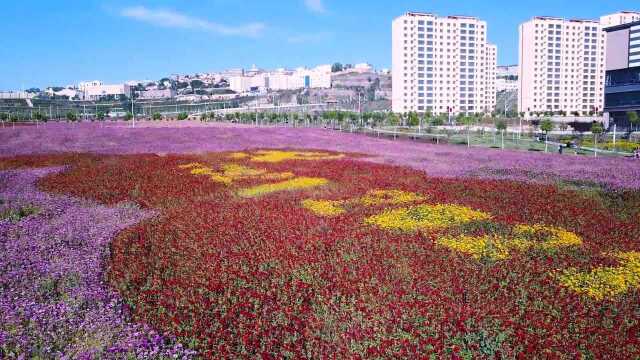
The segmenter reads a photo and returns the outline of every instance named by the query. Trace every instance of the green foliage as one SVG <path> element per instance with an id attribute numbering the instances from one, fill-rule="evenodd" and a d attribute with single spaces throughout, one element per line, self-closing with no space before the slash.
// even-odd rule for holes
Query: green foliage
<path id="1" fill-rule="evenodd" d="M 76 113 L 70 111 L 66 113 L 66 116 L 65 116 L 68 121 L 77 121 L 78 119 Z"/>
<path id="2" fill-rule="evenodd" d="M 100 121 L 104 121 L 106 117 L 106 114 L 104 112 L 100 111 L 98 113 L 97 111 L 96 118 Z"/>
<path id="3" fill-rule="evenodd" d="M 389 113 L 388 117 L 388 121 L 391 126 L 397 126 L 399 123 L 399 119 L 398 115 L 392 112 L 393 113 Z"/>
<path id="4" fill-rule="evenodd" d="M 640 117 L 639 117 L 637 112 L 633 111 L 630 111 L 626 113 L 629 121 L 632 126 L 637 126 L 639 123 L 640 125 Z"/>
<path id="5" fill-rule="evenodd" d="M 458 119 L 458 121 L 459 121 L 467 127 L 472 125 L 476 122 L 475 121 L 474 117 L 470 116 L 463 116 Z"/>
<path id="6" fill-rule="evenodd" d="M 411 126 L 417 126 L 420 124 L 420 120 L 418 114 L 415 112 L 410 112 L 408 115 L 408 125 Z"/>
<path id="7" fill-rule="evenodd" d="M 128 121 L 132 120 L 133 118 L 133 114 L 131 112 L 127 112 L 125 115 L 125 120 Z"/>
<path id="8" fill-rule="evenodd" d="M 33 119 L 38 120 L 36 121 L 41 121 L 45 122 L 48 121 L 48 118 L 45 113 L 42 113 L 38 111 L 32 114 Z"/>
<path id="9" fill-rule="evenodd" d="M 505 121 L 503 120 L 498 120 L 495 125 L 497 130 L 499 131 L 503 131 L 507 129 L 507 125 Z"/>
<path id="10" fill-rule="evenodd" d="M 182 112 L 178 114 L 177 119 L 181 121 L 184 120 L 188 119 L 189 116 L 188 113 L 184 112 Z"/>
<path id="11" fill-rule="evenodd" d="M 333 73 L 343 71 L 343 65 L 341 63 L 337 62 L 332 65 L 332 71 Z"/>
<path id="12" fill-rule="evenodd" d="M 0 220 L 7 220 L 11 222 L 15 223 L 28 216 L 36 214 L 40 212 L 40 209 L 34 206 L 30 205 L 26 205 L 16 209 L 7 209 L 1 212 L 0 213 Z"/>
<path id="13" fill-rule="evenodd" d="M 600 134 L 604 132 L 604 129 L 601 123 L 597 122 L 594 122 L 591 127 L 591 132 L 594 134 Z"/>
<path id="14" fill-rule="evenodd" d="M 543 132 L 548 133 L 553 130 L 554 126 L 551 120 L 547 118 L 546 118 L 541 122 L 540 127 L 540 128 Z"/>
<path id="15" fill-rule="evenodd" d="M 162 119 L 162 115 L 158 112 L 156 112 L 152 114 L 152 119 L 156 121 L 158 121 Z"/>
<path id="16" fill-rule="evenodd" d="M 444 125 L 447 119 L 447 116 L 442 114 L 432 118 L 430 122 L 431 125 L 434 126 L 440 126 Z"/>
<path id="17" fill-rule="evenodd" d="M 0 121 L 4 122 L 8 121 L 9 117 L 10 116 L 6 113 L 0 113 Z"/>

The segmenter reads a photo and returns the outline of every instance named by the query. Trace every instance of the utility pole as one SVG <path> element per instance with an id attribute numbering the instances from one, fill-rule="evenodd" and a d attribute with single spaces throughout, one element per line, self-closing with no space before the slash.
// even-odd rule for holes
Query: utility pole
<path id="1" fill-rule="evenodd" d="M 134 97 L 132 92 L 131 97 L 131 101 L 132 119 L 132 127 L 135 128 L 135 119 L 134 102 Z"/>

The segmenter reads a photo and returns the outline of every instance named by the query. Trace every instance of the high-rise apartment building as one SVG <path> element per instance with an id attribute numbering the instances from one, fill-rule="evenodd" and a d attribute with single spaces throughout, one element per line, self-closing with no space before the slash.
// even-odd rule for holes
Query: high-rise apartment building
<path id="1" fill-rule="evenodd" d="M 483 113 L 493 111 L 496 102 L 495 87 L 496 47 L 487 43 L 487 23 L 474 17 L 458 16 L 439 17 L 432 14 L 410 12 L 395 19 L 392 24 L 392 62 L 393 82 L 392 107 L 394 112 L 407 112 L 411 111 L 439 113 Z"/>
<path id="2" fill-rule="evenodd" d="M 519 44 L 519 57 L 520 61 L 518 107 L 523 112 L 530 114 L 536 112 L 555 112 L 578 113 L 583 116 L 603 111 L 604 98 L 605 55 L 606 37 L 599 21 L 583 20 L 568 20 L 550 17 L 536 17 L 520 25 Z"/>
<path id="3" fill-rule="evenodd" d="M 621 25 L 629 23 L 636 22 L 640 21 L 640 12 L 628 11 L 623 11 L 612 14 L 603 16 L 600 18 L 600 22 L 603 27 L 609 27 Z"/>

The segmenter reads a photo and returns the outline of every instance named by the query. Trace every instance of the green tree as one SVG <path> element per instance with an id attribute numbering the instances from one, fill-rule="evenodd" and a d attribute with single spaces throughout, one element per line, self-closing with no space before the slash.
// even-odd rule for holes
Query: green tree
<path id="1" fill-rule="evenodd" d="M 184 112 L 182 112 L 178 114 L 177 119 L 177 120 L 181 120 L 180 121 L 188 119 L 189 116 L 188 113 Z M 238 117 L 239 119 L 239 116 Z"/>
<path id="2" fill-rule="evenodd" d="M 33 114 L 33 118 L 37 120 L 37 121 L 41 121 L 46 122 L 48 119 L 46 115 L 46 114 L 43 113 L 38 111 Z"/>
<path id="3" fill-rule="evenodd" d="M 635 126 L 637 130 L 638 123 L 639 125 L 640 123 L 640 117 L 639 117 L 637 112 L 633 111 L 628 111 L 627 114 L 628 119 L 631 126 L 630 127 L 630 132 L 634 131 L 633 130 L 633 126 Z"/>
<path id="4" fill-rule="evenodd" d="M 9 115 L 6 113 L 0 113 L 0 120 L 2 123 L 4 128 L 4 123 L 9 119 Z"/>
<path id="5" fill-rule="evenodd" d="M 459 117 L 458 121 L 459 121 L 466 126 L 465 127 L 467 135 L 467 146 L 470 147 L 470 130 L 471 126 L 475 123 L 475 119 L 473 117 L 466 115 L 462 115 L 464 116 Z"/>
<path id="6" fill-rule="evenodd" d="M 77 116 L 74 112 L 70 111 L 66 113 L 66 118 L 67 120 L 72 122 L 77 121 Z"/>
<path id="7" fill-rule="evenodd" d="M 546 118 L 541 122 L 540 127 L 540 128 L 545 134 L 545 152 L 548 152 L 548 133 L 553 130 L 554 126 L 551 120 L 547 118 Z"/>
<path id="8" fill-rule="evenodd" d="M 152 114 L 152 118 L 154 121 L 158 121 L 162 119 L 162 115 L 158 112 L 155 112 Z"/>
<path id="9" fill-rule="evenodd" d="M 431 123 L 432 126 L 443 126 L 446 121 L 446 115 L 441 114 L 437 116 L 432 118 L 430 123 Z"/>
<path id="10" fill-rule="evenodd" d="M 98 113 L 97 111 L 96 118 L 100 121 L 104 121 L 106 116 L 106 114 L 104 112 L 100 111 Z"/>
<path id="11" fill-rule="evenodd" d="M 497 130 L 500 131 L 501 135 L 501 148 L 503 149 L 505 148 L 504 141 L 504 132 L 506 131 L 507 127 L 507 125 L 505 121 L 503 120 L 498 120 L 495 125 Z"/>
<path id="12" fill-rule="evenodd" d="M 131 112 L 127 112 L 125 115 L 125 120 L 128 121 L 132 120 L 133 118 L 133 114 Z"/>
<path id="13" fill-rule="evenodd" d="M 417 113 L 412 111 L 408 113 L 408 125 L 414 127 L 414 126 L 418 126 L 420 123 L 420 119 Z"/>
<path id="14" fill-rule="evenodd" d="M 387 118 L 390 126 L 397 126 L 399 123 L 399 118 L 397 114 L 393 112 L 392 112 L 390 113 L 389 113 Z"/>
<path id="15" fill-rule="evenodd" d="M 591 127 L 591 131 L 594 136 L 594 156 L 597 157 L 597 148 L 598 136 L 604 132 L 604 129 L 601 123 L 597 122 L 594 122 Z"/>
<path id="16" fill-rule="evenodd" d="M 343 65 L 341 63 L 337 62 L 332 65 L 332 72 L 334 73 L 343 71 Z"/>

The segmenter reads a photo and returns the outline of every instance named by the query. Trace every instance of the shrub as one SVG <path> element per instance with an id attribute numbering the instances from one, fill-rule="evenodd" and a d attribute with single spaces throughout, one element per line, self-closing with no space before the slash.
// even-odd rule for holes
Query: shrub
<path id="1" fill-rule="evenodd" d="M 182 112 L 178 114 L 177 119 L 181 121 L 184 120 L 188 119 L 189 116 L 188 113 L 184 112 Z"/>
<path id="2" fill-rule="evenodd" d="M 162 119 L 162 115 L 158 112 L 154 112 L 156 113 L 153 113 L 152 118 L 153 120 L 158 121 Z"/>
<path id="3" fill-rule="evenodd" d="M 66 113 L 66 119 L 69 121 L 77 121 L 77 116 L 74 112 L 70 111 Z"/>

